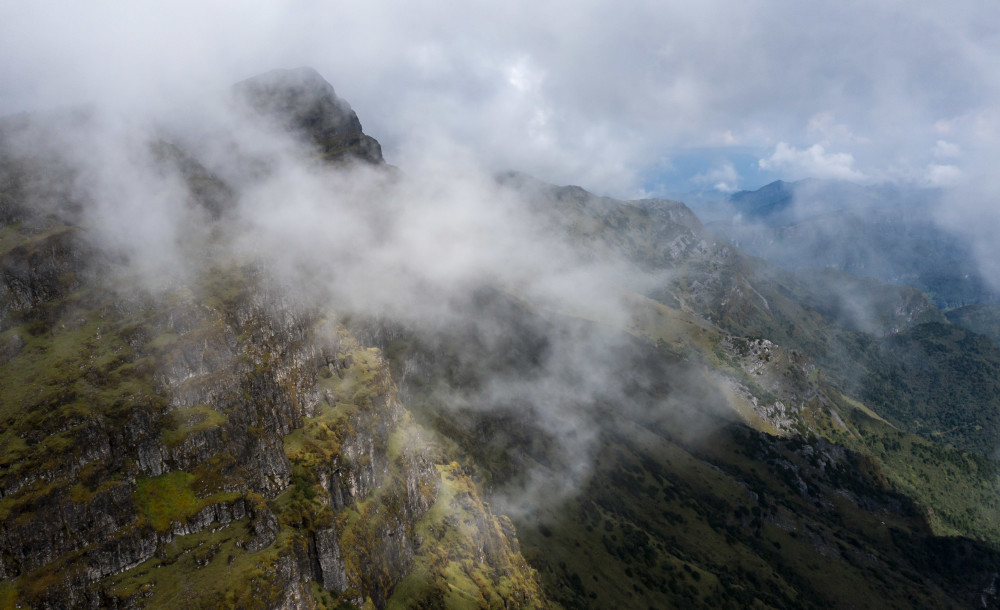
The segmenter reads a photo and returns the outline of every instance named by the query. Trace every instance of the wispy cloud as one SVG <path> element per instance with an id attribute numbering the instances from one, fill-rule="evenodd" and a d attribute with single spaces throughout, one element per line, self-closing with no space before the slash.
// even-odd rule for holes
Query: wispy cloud
<path id="1" fill-rule="evenodd" d="M 830 178 L 860 181 L 865 178 L 864 174 L 854 168 L 855 159 L 851 153 L 828 153 L 821 144 L 815 144 L 806 149 L 800 150 L 784 142 L 779 142 L 774 151 L 769 157 L 760 159 L 759 166 L 764 169 L 782 173 L 796 179 L 807 177 Z"/>
<path id="2" fill-rule="evenodd" d="M 732 163 L 728 162 L 724 162 L 708 171 L 697 174 L 690 179 L 693 183 L 704 185 L 709 185 L 714 189 L 724 193 L 730 193 L 735 192 L 738 188 L 740 177 Z"/>

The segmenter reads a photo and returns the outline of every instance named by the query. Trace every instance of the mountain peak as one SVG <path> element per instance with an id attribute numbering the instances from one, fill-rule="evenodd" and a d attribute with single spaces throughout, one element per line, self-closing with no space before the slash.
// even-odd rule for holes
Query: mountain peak
<path id="1" fill-rule="evenodd" d="M 302 67 L 293 69 L 277 69 L 239 82 L 234 87 L 235 96 L 255 112 L 276 122 L 281 126 L 312 142 L 326 159 L 337 161 L 355 159 L 377 164 L 383 163 L 380 145 L 375 139 L 363 133 L 361 123 L 349 104 L 336 95 L 334 88 L 313 68 Z"/>

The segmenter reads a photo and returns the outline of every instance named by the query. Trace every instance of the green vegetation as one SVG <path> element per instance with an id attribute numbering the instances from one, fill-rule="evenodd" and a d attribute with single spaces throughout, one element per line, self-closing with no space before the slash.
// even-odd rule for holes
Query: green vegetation
<path id="1" fill-rule="evenodd" d="M 193 433 L 220 426 L 227 422 L 226 416 L 208 405 L 198 405 L 191 407 L 181 407 L 171 410 L 167 415 L 168 422 L 161 433 L 164 444 L 168 447 L 177 446 Z"/>
<path id="2" fill-rule="evenodd" d="M 996 345 L 1000 346 L 1000 304 L 979 304 L 959 308 L 948 311 L 945 315 L 952 324 L 962 327 L 975 333 L 983 335 L 991 339 Z"/>
<path id="3" fill-rule="evenodd" d="M 887 338 L 880 345 L 880 364 L 872 367 L 863 381 L 859 397 L 899 427 L 929 439 L 988 456 L 995 455 L 1000 434 L 1000 349 L 985 337 L 949 324 L 927 323 Z"/>
<path id="4" fill-rule="evenodd" d="M 138 479 L 135 494 L 136 504 L 141 514 L 145 516 L 150 525 L 159 531 L 169 531 L 175 523 L 182 523 L 207 506 L 222 502 L 230 502 L 240 497 L 239 493 L 217 494 L 203 498 L 197 497 L 191 488 L 196 476 L 182 471 L 176 471 L 155 477 Z"/>
<path id="5" fill-rule="evenodd" d="M 387 606 L 391 608 L 435 607 L 450 608 L 500 608 L 507 607 L 536 608 L 544 605 L 542 592 L 534 574 L 520 554 L 517 545 L 512 543 L 514 531 L 507 518 L 494 516 L 480 498 L 477 487 L 457 463 L 436 466 L 441 478 L 436 501 L 416 525 L 416 533 L 423 542 L 410 572 L 397 587 Z"/>
<path id="6" fill-rule="evenodd" d="M 5 484 L 30 476 L 39 478 L 0 500 L 0 516 L 30 518 L 38 506 L 66 499 L 85 502 L 96 488 L 116 474 L 105 472 L 106 464 L 89 464 L 73 479 L 68 466 L 99 442 L 103 422 L 118 422 L 133 409 L 154 409 L 165 402 L 151 378 L 148 358 L 138 355 L 128 339 L 136 324 L 117 313 L 93 292 L 82 291 L 41 306 L 39 314 L 0 334 L 0 345 L 11 346 L 0 369 L 0 429 L 0 483 Z"/>
<path id="7" fill-rule="evenodd" d="M 18 594 L 13 582 L 9 580 L 0 581 L 0 610 L 11 610 L 17 607 L 17 602 Z"/>
<path id="8" fill-rule="evenodd" d="M 967 453 L 902 432 L 882 421 L 876 420 L 859 410 L 841 410 L 847 413 L 856 435 L 838 434 L 835 438 L 842 444 L 872 457 L 893 489 L 913 499 L 922 509 L 935 533 L 942 536 L 964 536 L 1000 547 L 1000 500 L 996 492 L 1000 483 L 1000 465 L 975 453 Z"/>
<path id="9" fill-rule="evenodd" d="M 389 607 L 503 607 L 504 603 L 525 607 L 541 606 L 541 593 L 531 571 L 518 552 L 510 523 L 492 514 L 480 498 L 476 487 L 456 464 L 431 466 L 428 457 L 441 455 L 439 450 L 427 446 L 426 433 L 403 411 L 392 433 L 380 444 L 377 428 L 379 418 L 388 417 L 393 389 L 379 351 L 361 347 L 349 334 L 341 333 L 342 342 L 332 374 L 319 376 L 319 387 L 334 403 L 324 400 L 312 417 L 305 418 L 301 428 L 284 437 L 285 449 L 293 465 L 292 488 L 272 503 L 284 526 L 293 528 L 297 536 L 308 537 L 313 530 L 334 527 L 350 585 L 349 590 L 317 594 L 328 607 L 346 603 L 364 591 L 391 591 L 393 596 L 375 603 Z M 340 464 L 338 469 L 368 466 L 365 458 L 353 466 L 343 464 L 343 445 L 359 437 L 373 439 L 377 452 L 385 455 L 387 471 L 373 490 L 334 514 L 315 475 Z M 402 573 L 398 555 L 412 544 L 413 561 Z M 409 512 L 420 506 L 428 507 L 421 516 Z"/>
<path id="10" fill-rule="evenodd" d="M 285 582 L 280 581 L 279 563 L 292 551 L 287 537 L 260 551 L 250 553 L 243 548 L 245 541 L 251 537 L 247 520 L 240 520 L 221 528 L 178 537 L 161 548 L 155 557 L 134 568 L 107 580 L 107 592 L 121 600 L 140 599 L 143 607 L 152 609 L 185 607 L 192 608 L 265 608 L 273 604 L 284 591 Z"/>
<path id="11" fill-rule="evenodd" d="M 104 319 L 99 310 L 83 315 L 67 313 L 56 320 L 51 330 L 35 328 L 31 323 L 3 332 L 3 339 L 10 342 L 15 336 L 23 342 L 23 348 L 0 369 L 0 382 L 6 390 L 0 398 L 0 418 L 24 421 L 22 427 L 32 430 L 61 427 L 67 419 L 80 419 L 88 415 L 100 413 L 100 409 L 115 406 L 117 400 L 149 389 L 137 373 L 131 348 L 114 333 L 115 325 Z M 33 409 L 29 407 L 43 405 L 49 409 Z"/>
<path id="12" fill-rule="evenodd" d="M 953 573 L 940 574 L 930 567 L 956 551 L 929 538 L 920 518 L 901 496 L 884 491 L 874 471 L 856 456 L 844 455 L 838 463 L 801 440 L 782 441 L 732 426 L 695 445 L 671 442 L 667 436 L 649 440 L 648 435 L 624 422 L 623 430 L 609 433 L 598 460 L 601 466 L 579 494 L 551 504 L 516 522 L 526 557 L 540 570 L 546 591 L 565 607 L 872 607 L 887 607 L 908 598 L 908 605 L 932 607 L 946 603 L 933 588 L 917 584 L 928 578 L 948 583 Z M 982 551 L 963 566 L 966 581 L 989 581 L 990 554 Z"/>
<path id="13" fill-rule="evenodd" d="M 43 245 L 53 238 L 73 236 L 79 232 L 76 228 L 64 225 L 58 225 L 41 227 L 31 226 L 19 222 L 0 226 L 0 258 L 5 257 L 18 248 L 22 248 L 28 251 L 36 251 Z"/>
<path id="14" fill-rule="evenodd" d="M 965 542 L 935 537 L 958 534 L 1000 545 L 997 533 L 996 471 L 991 462 L 899 431 L 861 403 L 844 398 L 802 351 L 766 347 L 761 337 L 728 339 L 712 326 L 684 323 L 684 316 L 638 300 L 632 334 L 658 338 L 656 350 L 637 343 L 623 367 L 636 377 L 663 380 L 661 385 L 637 387 L 623 402 L 598 409 L 601 433 L 592 461 L 596 468 L 578 492 L 541 501 L 515 520 L 524 555 L 541 576 L 545 593 L 565 607 L 883 607 L 891 605 L 937 606 L 975 597 L 977 583 L 989 583 L 992 551 L 981 545 L 962 560 L 964 573 L 940 565 L 959 552 Z M 457 333 L 434 345 L 433 368 L 411 372 L 408 401 L 416 416 L 452 441 L 479 482 L 503 496 L 521 497 L 528 472 L 560 478 L 559 455 L 543 431 L 499 408 L 441 413 L 435 403 L 440 387 L 461 387 L 455 380 L 477 380 L 487 366 L 493 375 L 510 374 L 532 358 L 530 338 L 512 334 L 495 349 L 517 356 L 504 361 L 479 347 L 476 337 Z M 714 373 L 742 382 L 763 405 L 782 398 L 791 408 L 792 428 L 788 439 L 758 433 L 730 422 L 705 407 L 721 399 L 710 391 Z M 427 341 L 396 333 L 389 350 L 399 365 L 432 360 L 419 351 Z M 777 374 L 751 375 L 742 367 L 758 362 Z M 859 335 L 829 330 L 832 342 Z M 533 322 L 504 325 L 531 333 Z M 823 440 L 818 435 L 856 451 L 852 453 Z M 799 403 L 789 396 L 812 397 Z M 672 393 L 685 399 L 667 402 Z"/>

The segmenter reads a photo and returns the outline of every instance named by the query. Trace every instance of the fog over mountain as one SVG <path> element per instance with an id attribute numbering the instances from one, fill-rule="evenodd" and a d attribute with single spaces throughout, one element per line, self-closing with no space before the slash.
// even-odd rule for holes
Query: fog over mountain
<path id="1" fill-rule="evenodd" d="M 554 183 L 579 184 L 595 192 L 631 197 L 703 188 L 754 189 L 774 179 L 828 178 L 950 187 L 938 215 L 943 223 L 973 240 L 984 266 L 999 259 L 985 227 L 995 225 L 996 186 L 990 162 L 998 154 L 996 104 L 1000 46 L 985 25 L 997 17 L 991 3 L 840 3 L 818 6 L 776 1 L 758 5 L 721 1 L 698 4 L 671 2 L 620 7 L 600 2 L 451 7 L 422 2 L 401 8 L 378 2 L 332 6 L 310 2 L 229 4 L 181 2 L 159 7 L 46 1 L 0 6 L 0 51 L 6 59 L 0 71 L 0 114 L 95 101 L 150 110 L 201 104 L 205 92 L 277 66 L 311 65 L 327 76 L 355 106 L 364 108 L 367 131 L 381 143 L 390 162 L 404 167 L 443 146 L 491 171 L 522 170 Z"/>
<path id="2" fill-rule="evenodd" d="M 200 607 L 825 607 L 860 603 L 998 607 L 1000 372 L 995 296 L 1000 290 L 996 159 L 1000 46 L 988 25 L 1000 12 L 988 3 L 851 3 L 812 7 L 790 2 L 651 3 L 622 7 L 600 2 L 468 5 L 303 2 L 173 3 L 166 7 L 52 1 L 0 9 L 0 262 L 0 607 L 172 607 L 187 600 Z M 699 190 L 694 211 L 664 193 Z"/>
<path id="3" fill-rule="evenodd" d="M 996 10 L 987 3 L 963 2 L 945 9 L 931 2 L 856 4 L 804 7 L 787 1 L 750 6 L 737 2 L 663 3 L 617 7 L 598 2 L 462 7 L 417 3 L 400 10 L 378 2 L 332 8 L 316 3 L 173 3 L 168 7 L 124 7 L 108 1 L 78 7 L 72 3 L 41 2 L 3 8 L 3 113 L 97 100 L 150 108 L 160 100 L 200 98 L 200 92 L 278 66 L 311 65 L 328 77 L 353 104 L 366 109 L 366 124 L 396 162 L 428 138 L 444 138 L 460 142 L 491 166 L 531 166 L 547 180 L 574 183 L 626 196 L 651 187 L 640 178 L 654 172 L 673 183 L 724 176 L 728 150 L 749 152 L 781 177 L 794 179 L 808 176 L 943 183 L 975 170 L 980 151 L 989 150 L 996 89 L 996 42 L 985 27 Z M 669 164 L 700 147 L 719 165 L 672 177 Z M 755 188 L 764 183 L 737 170 L 728 179 L 734 187 Z"/>

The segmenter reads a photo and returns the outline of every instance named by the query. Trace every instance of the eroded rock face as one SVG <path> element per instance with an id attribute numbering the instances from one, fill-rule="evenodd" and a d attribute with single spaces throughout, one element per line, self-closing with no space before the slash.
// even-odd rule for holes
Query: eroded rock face
<path id="1" fill-rule="evenodd" d="M 175 299 L 168 316 L 158 305 L 109 307 L 102 320 L 101 339 L 120 346 L 112 367 L 83 373 L 83 380 L 61 382 L 89 388 L 88 376 L 112 387 L 123 373 L 140 367 L 143 393 L 132 393 L 114 404 L 91 404 L 85 414 L 73 402 L 80 394 L 49 400 L 49 429 L 37 427 L 29 417 L 13 427 L 40 448 L 60 434 L 71 434 L 76 442 L 45 453 L 25 453 L 26 468 L 8 469 L 0 479 L 5 517 L 0 528 L 0 576 L 13 583 L 50 582 L 21 594 L 24 601 L 37 607 L 143 605 L 147 595 L 158 598 L 155 580 L 139 597 L 120 597 L 114 584 L 122 578 L 142 578 L 151 565 L 176 566 L 175 554 L 193 536 L 203 536 L 211 549 L 232 540 L 236 552 L 266 558 L 266 579 L 276 607 L 312 607 L 312 594 L 304 583 L 314 579 L 334 596 L 361 604 L 367 599 L 382 607 L 425 549 L 417 526 L 437 498 L 441 479 L 434 465 L 435 451 L 413 426 L 378 350 L 319 334 L 316 313 L 292 307 L 248 278 L 238 291 L 229 293 L 225 303 L 206 308 L 196 300 Z M 193 569 L 208 569 L 221 560 L 213 553 L 199 558 Z M 36 354 L 30 346 L 13 355 L 15 367 Z M 493 514 L 486 514 L 473 528 L 492 528 Z M 301 438 L 305 453 L 289 445 L 288 438 Z M 147 321 L 139 331 L 130 323 L 135 315 Z M 87 339 L 97 344 L 97 331 Z"/>
<path id="2" fill-rule="evenodd" d="M 431 568 L 425 588 L 433 599 L 443 599 L 447 564 L 431 564 L 429 555 L 442 552 L 440 543 L 420 534 L 443 483 L 436 466 L 446 459 L 411 420 L 378 349 L 367 347 L 336 321 L 336 312 L 291 300 L 258 261 L 213 259 L 213 246 L 191 241 L 205 265 L 166 287 L 136 281 L 127 252 L 106 250 L 79 220 L 93 200 L 71 188 L 79 179 L 50 141 L 37 146 L 46 156 L 0 157 L 0 581 L 0 594 L 32 608 L 168 606 L 316 608 L 313 582 L 320 583 L 326 603 L 385 604 L 419 561 Z M 382 164 L 378 143 L 363 133 L 356 114 L 314 70 L 272 72 L 236 85 L 237 95 L 257 113 L 313 143 L 335 169 L 348 160 Z M 150 143 L 150 161 L 187 182 L 190 192 L 181 204 L 221 230 L 240 190 L 213 175 L 190 152 L 160 140 Z M 508 599 L 543 604 L 532 572 L 516 552 L 497 555 L 494 585 L 514 574 L 518 584 L 502 586 Z M 484 546 L 517 549 L 512 530 L 501 534 L 494 515 L 485 511 L 451 538 L 471 549 Z M 0 124 L 0 143 L 52 134 L 59 129 L 35 129 L 28 118 Z M 441 520 L 460 508 L 448 503 L 434 517 Z M 202 578 L 196 591 L 188 583 L 199 571 L 216 575 Z"/>
<path id="3" fill-rule="evenodd" d="M 347 589 L 349 584 L 346 573 L 346 567 L 340 551 L 337 535 L 334 528 L 316 531 L 316 549 L 320 570 L 321 581 L 324 588 L 331 591 L 343 591 Z"/>
<path id="4" fill-rule="evenodd" d="M 0 332 L 10 327 L 18 320 L 32 315 L 39 306 L 59 300 L 80 286 L 79 276 L 95 253 L 81 243 L 78 231 L 71 229 L 63 229 L 30 239 L 6 252 L 0 263 Z"/>

